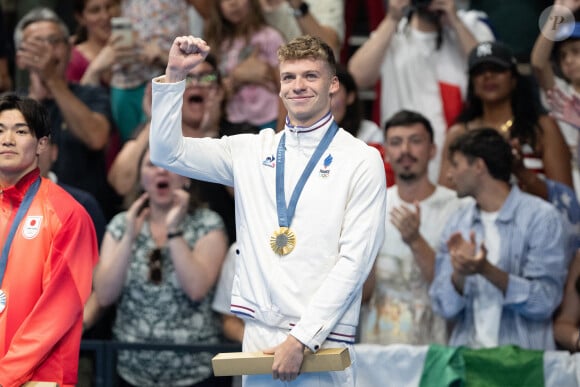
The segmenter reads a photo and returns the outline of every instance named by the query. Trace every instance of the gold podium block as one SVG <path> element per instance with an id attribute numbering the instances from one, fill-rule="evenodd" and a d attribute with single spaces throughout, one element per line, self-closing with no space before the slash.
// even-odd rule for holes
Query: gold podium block
<path id="1" fill-rule="evenodd" d="M 251 375 L 260 374 L 271 374 L 274 356 L 260 352 L 232 352 L 230 353 L 218 353 L 212 360 L 212 364 L 215 376 Z M 351 363 L 349 352 L 347 348 L 326 348 L 314 353 L 306 351 L 300 372 L 303 373 L 307 372 L 340 371 L 346 369 Z"/>

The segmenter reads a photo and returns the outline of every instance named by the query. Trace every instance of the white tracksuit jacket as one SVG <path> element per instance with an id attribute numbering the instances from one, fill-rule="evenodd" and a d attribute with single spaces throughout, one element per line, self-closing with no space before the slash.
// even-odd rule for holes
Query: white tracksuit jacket
<path id="1" fill-rule="evenodd" d="M 173 172 L 193 178 L 235 187 L 235 207 L 237 238 L 240 254 L 237 260 L 232 297 L 232 312 L 245 319 L 255 319 L 266 325 L 285 329 L 313 351 L 319 350 L 326 340 L 353 343 L 358 322 L 362 287 L 384 238 L 384 224 L 386 193 L 385 173 L 383 163 L 378 152 L 341 129 L 315 167 L 303 190 L 290 228 L 295 233 L 297 242 L 294 250 L 286 256 L 277 256 L 270 247 L 270 237 L 278 227 L 275 187 L 275 156 L 281 133 L 263 129 L 259 134 L 246 134 L 214 139 L 209 138 L 197 139 L 182 137 L 181 112 L 185 82 L 161 83 L 154 80 L 152 118 L 150 133 L 150 156 L 153 162 Z M 286 128 L 285 197 L 288 204 L 295 185 L 315 148 L 330 125 L 331 121 L 313 132 L 295 133 Z M 328 166 L 323 163 L 330 155 L 332 159 Z"/>

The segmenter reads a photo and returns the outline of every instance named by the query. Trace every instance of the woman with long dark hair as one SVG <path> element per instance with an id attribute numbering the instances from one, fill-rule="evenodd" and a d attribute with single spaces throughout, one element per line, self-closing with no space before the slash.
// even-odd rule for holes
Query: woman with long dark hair
<path id="1" fill-rule="evenodd" d="M 469 74 L 468 94 L 466 104 L 456 123 L 447 133 L 444 148 L 439 183 L 447 186 L 451 185 L 446 176 L 450 161 L 446 158 L 448 146 L 458 135 L 468 130 L 485 127 L 495 128 L 511 142 L 516 161 L 512 167 L 512 172 L 523 190 L 541 197 L 548 199 L 548 186 L 542 177 L 573 187 L 571 172 L 570 152 L 556 122 L 544 112 L 540 105 L 537 93 L 530 81 L 518 72 L 515 59 L 510 49 L 502 43 L 494 42 L 484 42 L 475 47 L 470 54 L 468 62 Z"/>

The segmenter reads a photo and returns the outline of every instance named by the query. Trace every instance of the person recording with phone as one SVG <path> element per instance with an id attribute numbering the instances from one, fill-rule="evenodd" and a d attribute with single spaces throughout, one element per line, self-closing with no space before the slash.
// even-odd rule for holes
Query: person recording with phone
<path id="1" fill-rule="evenodd" d="M 123 19 L 118 17 L 119 11 L 118 0 L 74 0 L 74 14 L 79 26 L 74 36 L 74 45 L 71 51 L 71 57 L 66 72 L 66 76 L 69 81 L 82 84 L 108 87 L 111 79 L 112 66 L 116 64 L 129 63 L 137 59 L 137 52 L 133 46 L 132 39 L 132 28 L 130 24 L 123 23 L 120 35 L 115 28 L 115 19 Z"/>
<path id="2" fill-rule="evenodd" d="M 114 65 L 111 83 L 111 103 L 113 119 L 118 129 L 123 143 L 132 137 L 134 130 L 141 125 L 147 122 L 147 117 L 142 107 L 142 102 L 148 81 L 153 77 L 163 73 L 167 60 L 167 54 L 175 36 L 179 36 L 188 33 L 189 29 L 187 10 L 188 2 L 181 0 L 148 1 L 146 6 L 142 0 L 122 0 L 121 5 L 121 17 L 128 18 L 133 34 L 133 46 L 139 53 L 138 59 L 122 65 Z"/>
<path id="3" fill-rule="evenodd" d="M 467 88 L 466 63 L 467 55 L 478 42 L 494 40 L 493 33 L 483 20 L 486 15 L 476 11 L 457 11 L 454 0 L 390 0 L 386 14 L 383 20 L 371 34 L 369 39 L 353 54 L 348 64 L 348 68 L 360 89 L 372 88 L 379 79 L 381 83 L 380 122 L 384 123 L 390 116 L 403 109 L 418 111 L 425 115 L 434 128 L 434 138 L 438 151 L 429 166 L 429 178 L 433 183 L 437 182 L 441 157 L 441 151 L 446 130 L 455 120 L 460 111 Z"/>
<path id="4" fill-rule="evenodd" d="M 105 306 L 117 303 L 113 332 L 114 339 L 122 342 L 195 344 L 215 344 L 220 342 L 222 332 L 219 317 L 211 308 L 215 283 L 228 248 L 228 242 L 223 223 L 218 214 L 204 207 L 193 188 L 183 189 L 195 182 L 151 164 L 148 147 L 139 157 L 139 174 L 129 210 L 116 215 L 108 225 L 101 248 L 101 257 L 94 274 L 94 291 L 100 305 Z M 211 360 L 212 354 L 162 351 L 152 355 L 150 351 L 118 351 L 117 371 L 122 380 L 122 386 L 219 386 L 232 380 L 226 378 L 212 379 Z"/>

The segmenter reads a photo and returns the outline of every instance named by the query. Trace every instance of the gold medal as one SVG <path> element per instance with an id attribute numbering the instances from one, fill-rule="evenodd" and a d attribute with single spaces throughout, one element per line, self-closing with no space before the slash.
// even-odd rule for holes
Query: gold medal
<path id="1" fill-rule="evenodd" d="M 276 254 L 281 255 L 286 255 L 293 251 L 296 244 L 296 237 L 294 233 L 287 227 L 281 227 L 274 232 L 270 239 L 270 244 L 272 249 Z"/>

